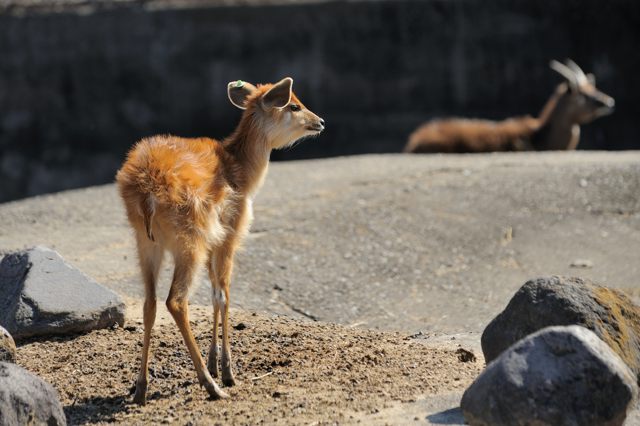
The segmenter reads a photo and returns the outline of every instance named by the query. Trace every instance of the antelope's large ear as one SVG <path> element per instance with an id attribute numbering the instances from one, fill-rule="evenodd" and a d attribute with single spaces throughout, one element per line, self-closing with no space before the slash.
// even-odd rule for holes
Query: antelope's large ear
<path id="1" fill-rule="evenodd" d="M 286 77 L 277 83 L 267 92 L 262 96 L 262 102 L 265 108 L 282 108 L 289 104 L 291 98 L 293 81 L 291 77 Z"/>
<path id="2" fill-rule="evenodd" d="M 550 68 L 562 75 L 567 81 L 571 90 L 575 92 L 577 91 L 578 85 L 577 78 L 574 72 L 566 65 L 559 62 L 553 59 L 550 63 Z"/>
<path id="3" fill-rule="evenodd" d="M 242 110 L 246 109 L 246 99 L 258 89 L 250 83 L 239 80 L 236 81 L 230 82 L 228 84 L 228 97 L 231 103 Z"/>

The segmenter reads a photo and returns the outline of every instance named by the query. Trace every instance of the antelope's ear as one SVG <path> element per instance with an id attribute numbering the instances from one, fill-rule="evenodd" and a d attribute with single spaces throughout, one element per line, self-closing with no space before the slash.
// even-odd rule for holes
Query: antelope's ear
<path id="1" fill-rule="evenodd" d="M 587 73 L 586 76 L 587 81 L 592 85 L 595 86 L 596 84 L 596 80 L 595 75 L 591 73 Z"/>
<path id="2" fill-rule="evenodd" d="M 246 99 L 258 89 L 250 83 L 239 80 L 236 81 L 230 82 L 228 84 L 228 97 L 231 103 L 242 110 L 246 109 Z"/>
<path id="3" fill-rule="evenodd" d="M 578 83 L 576 74 L 566 65 L 555 60 L 550 61 L 550 68 L 562 75 L 566 80 L 569 85 L 569 88 L 574 92 L 578 91 Z"/>
<path id="4" fill-rule="evenodd" d="M 291 77 L 286 77 L 277 83 L 263 95 L 262 102 L 265 108 L 282 108 L 289 104 L 291 98 L 293 81 Z"/>

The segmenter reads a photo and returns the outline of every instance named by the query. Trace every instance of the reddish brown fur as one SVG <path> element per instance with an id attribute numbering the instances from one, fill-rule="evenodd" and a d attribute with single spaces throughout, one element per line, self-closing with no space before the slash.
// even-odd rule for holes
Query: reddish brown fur
<path id="1" fill-rule="evenodd" d="M 529 149 L 531 135 L 535 132 L 539 125 L 539 120 L 528 116 L 519 118 L 514 118 L 498 122 L 486 120 L 468 119 L 450 119 L 433 121 L 417 129 L 410 137 L 404 152 L 423 153 L 433 153 L 437 152 L 450 153 L 507 151 L 520 151 Z"/>
<path id="2" fill-rule="evenodd" d="M 116 178 L 129 220 L 135 232 L 146 297 L 144 308 L 145 333 L 140 374 L 137 381 L 135 401 L 144 405 L 146 398 L 150 334 L 155 319 L 156 303 L 155 289 L 159 268 L 165 251 L 171 252 L 175 261 L 175 269 L 167 305 L 182 334 L 195 366 L 199 381 L 214 399 L 228 396 L 215 383 L 211 376 L 218 377 L 218 321 L 222 315 L 222 380 L 228 387 L 235 383 L 231 367 L 228 327 L 229 292 L 234 254 L 249 226 L 252 217 L 251 199 L 261 184 L 266 172 L 270 151 L 290 144 L 301 137 L 319 133 L 324 127 L 324 121 L 305 108 L 291 91 L 292 79 L 285 79 L 275 85 L 254 86 L 248 83 L 230 83 L 228 89 L 231 102 L 245 110 L 236 131 L 222 142 L 206 138 L 189 139 L 166 135 L 143 139 L 134 146 Z M 214 337 L 211 345 L 207 372 L 191 331 L 188 320 L 188 294 L 197 270 L 206 262 L 214 296 Z M 300 111 L 292 111 L 291 104 L 300 105 Z M 269 95 L 272 103 L 265 102 Z"/>

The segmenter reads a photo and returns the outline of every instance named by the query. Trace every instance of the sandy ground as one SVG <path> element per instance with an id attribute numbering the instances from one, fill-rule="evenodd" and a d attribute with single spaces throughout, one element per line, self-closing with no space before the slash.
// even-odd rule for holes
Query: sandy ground
<path id="1" fill-rule="evenodd" d="M 371 423 L 371 417 L 390 408 L 394 422 L 424 420 L 429 413 L 423 411 L 402 417 L 397 407 L 443 393 L 464 390 L 483 367 L 483 358 L 462 361 L 454 345 L 430 345 L 402 333 L 380 332 L 234 310 L 232 316 L 233 361 L 239 385 L 227 389 L 231 395 L 229 400 L 211 401 L 199 386 L 189 356 L 175 326 L 163 308 L 160 317 L 154 330 L 148 404 L 142 408 L 131 403 L 131 391 L 137 374 L 142 336 L 141 320 L 129 319 L 124 328 L 97 331 L 80 336 L 26 342 L 19 346 L 17 363 L 48 381 L 59 391 L 69 424 L 131 423 L 226 424 L 332 424 Z M 211 338 L 210 311 L 195 306 L 192 310 L 192 326 L 205 356 Z M 139 309 L 138 303 L 130 303 L 132 314 Z M 385 418 L 378 417 L 374 423 L 386 423 Z"/>

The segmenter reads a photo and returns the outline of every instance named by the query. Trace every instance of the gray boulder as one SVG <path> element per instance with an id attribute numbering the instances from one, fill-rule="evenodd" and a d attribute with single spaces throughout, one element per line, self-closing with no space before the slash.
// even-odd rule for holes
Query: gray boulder
<path id="1" fill-rule="evenodd" d="M 11 335 L 2 327 L 0 327 L 0 362 L 16 362 L 16 348 L 15 343 Z"/>
<path id="2" fill-rule="evenodd" d="M 51 385 L 15 364 L 0 362 L 0 425 L 36 425 L 45 424 L 49 426 L 60 425 L 66 425 L 66 419 L 57 392 Z"/>
<path id="3" fill-rule="evenodd" d="M 640 378 L 640 308 L 633 304 L 630 299 L 620 292 L 597 284 L 585 279 L 551 276 L 528 281 L 518 290 L 504 310 L 485 329 L 481 338 L 482 349 L 487 363 L 491 362 L 510 346 L 524 337 L 545 327 L 556 325 L 580 325 L 591 330 L 617 353 L 636 375 Z"/>
<path id="4" fill-rule="evenodd" d="M 113 326 L 115 324 L 124 325 L 124 304 L 117 294 L 99 284 L 65 262 L 55 251 L 42 247 L 37 247 L 26 251 L 8 254 L 0 261 L 0 324 L 8 330 L 16 339 L 42 335 L 66 334 Z"/>
<path id="5" fill-rule="evenodd" d="M 579 326 L 549 327 L 529 336 L 512 346 L 489 365 L 464 393 L 461 404 L 465 419 L 473 426 L 488 425 L 496 426 L 507 425 L 623 425 L 628 410 L 637 396 L 635 376 L 622 360 L 601 340 L 591 331 Z"/>

